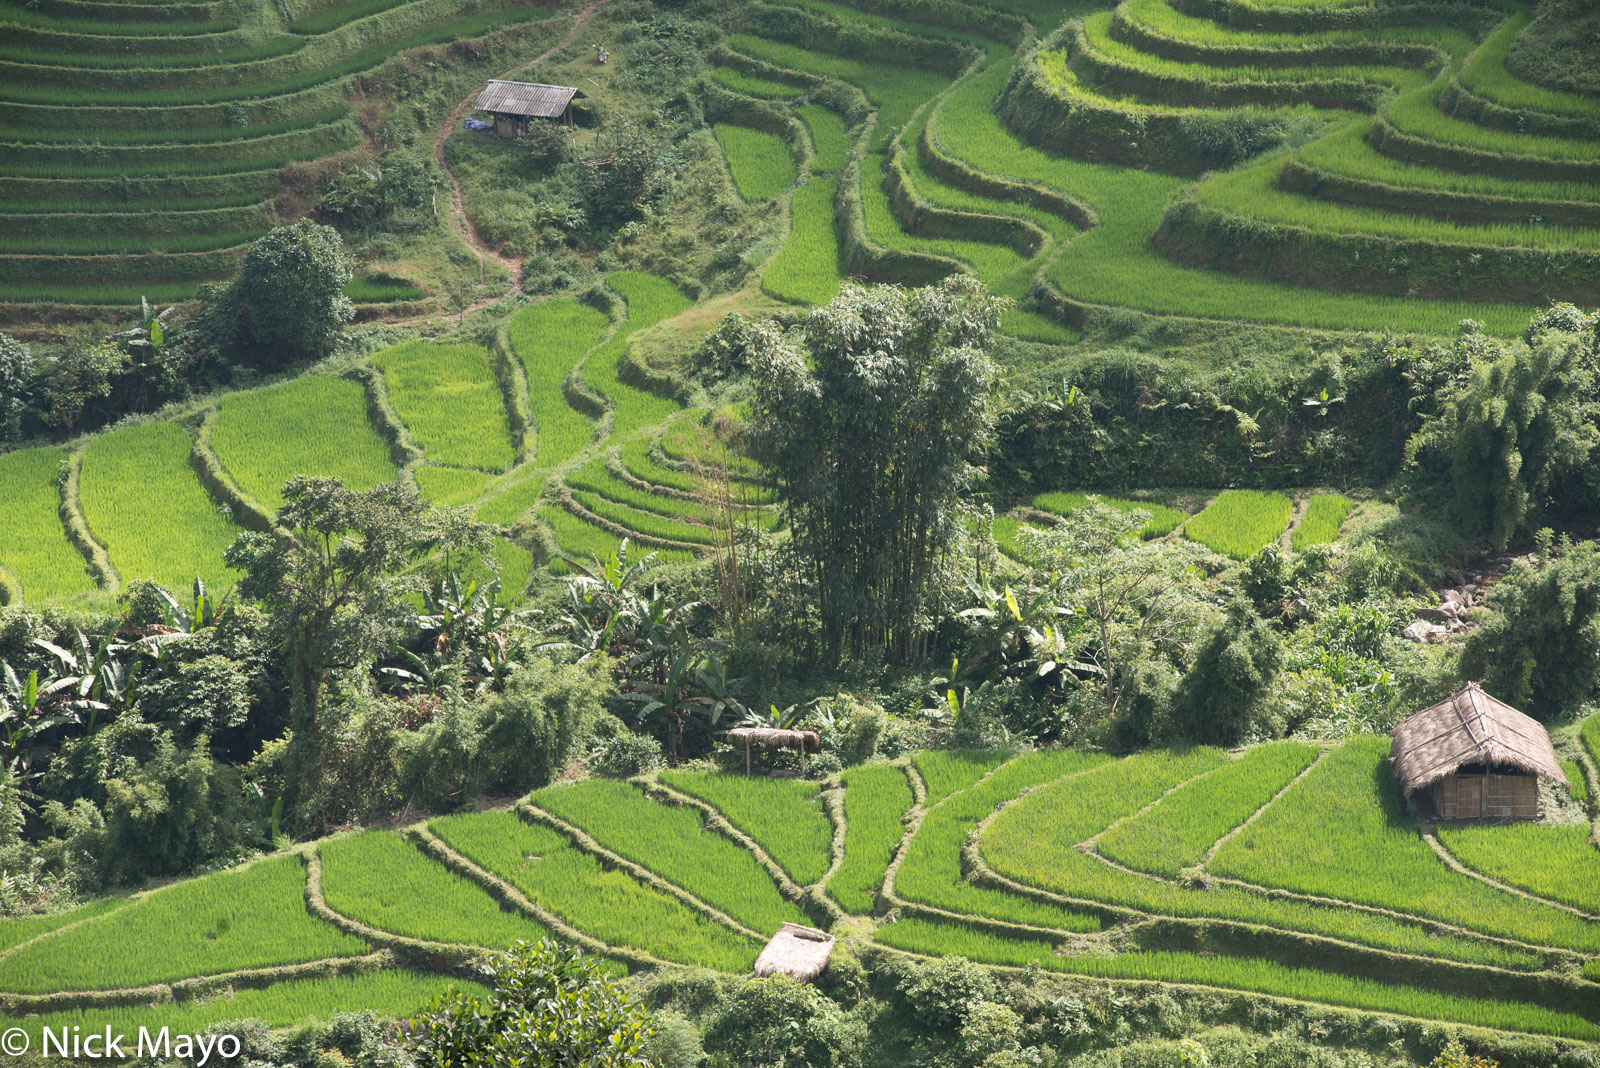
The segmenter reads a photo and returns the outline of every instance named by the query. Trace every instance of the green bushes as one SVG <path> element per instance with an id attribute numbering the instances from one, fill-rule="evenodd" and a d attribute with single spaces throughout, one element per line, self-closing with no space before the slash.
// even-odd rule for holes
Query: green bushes
<path id="1" fill-rule="evenodd" d="M 734 827 L 753 838 L 798 885 L 805 886 L 819 881 L 829 868 L 833 828 L 822 808 L 819 784 L 802 780 L 761 778 L 728 773 L 691 773 L 668 771 L 661 773 L 661 782 L 706 802 L 722 813 Z"/>
<path id="2" fill-rule="evenodd" d="M 1148 540 L 1164 536 L 1174 530 L 1188 518 L 1187 513 L 1180 510 L 1149 502 L 1098 495 L 1099 502 L 1121 511 L 1144 511 L 1150 513 L 1151 518 L 1139 532 L 1142 538 Z M 1032 507 L 1063 517 L 1070 515 L 1088 502 L 1089 494 L 1070 492 L 1046 492 L 1034 497 Z"/>
<path id="3" fill-rule="evenodd" d="M 91 532 L 107 550 L 110 560 L 124 582 L 148 577 L 174 590 L 188 589 L 197 576 L 218 591 L 230 585 L 236 574 L 222 563 L 223 553 L 240 529 L 207 493 L 189 462 L 193 442 L 185 432 L 171 423 L 151 422 L 95 436 L 84 453 L 79 484 L 80 505 Z"/>
<path id="4" fill-rule="evenodd" d="M 1352 507 L 1352 502 L 1340 494 L 1316 494 L 1311 498 L 1305 514 L 1291 535 L 1291 548 L 1298 551 L 1314 545 L 1331 544 L 1337 540 L 1339 530 Z"/>
<path id="5" fill-rule="evenodd" d="M 1197 864 L 1216 842 L 1267 802 L 1318 756 L 1316 748 L 1293 741 L 1274 743 L 1249 750 L 1244 756 L 1180 786 L 1150 808 L 1112 826 L 1097 840 L 1098 851 L 1127 867 L 1174 878 L 1182 869 Z"/>
<path id="6" fill-rule="evenodd" d="M 587 352 L 599 344 L 609 321 L 601 311 L 567 299 L 552 299 L 516 313 L 508 327 L 509 345 L 526 370 L 530 403 L 537 432 L 536 460 L 542 468 L 560 465 L 583 449 L 593 438 L 594 428 L 588 419 L 569 405 L 562 386 Z"/>
<path id="7" fill-rule="evenodd" d="M 274 514 L 282 503 L 281 488 L 295 475 L 340 477 L 351 489 L 364 490 L 399 477 L 387 444 L 368 422 L 366 394 L 360 384 L 346 379 L 311 376 L 266 389 L 229 395 L 220 401 L 210 440 L 213 451 L 242 490 Z"/>
<path id="8" fill-rule="evenodd" d="M 1552 945 L 1593 952 L 1600 948 L 1600 928 L 1559 910 L 1522 899 L 1450 870 L 1417 835 L 1413 823 L 1404 816 L 1388 770 L 1389 738 L 1359 738 L 1343 745 L 1224 846 L 1209 865 L 1216 871 L 1259 884 L 1382 907 L 1536 945 Z"/>
<path id="9" fill-rule="evenodd" d="M 783 899 L 771 878 L 750 855 L 729 840 L 705 828 L 702 815 L 692 808 L 672 807 L 649 800 L 636 787 L 612 780 L 592 780 L 571 786 L 550 788 L 533 793 L 531 802 L 591 835 L 603 846 L 657 874 L 757 932 L 775 932 L 783 922 L 807 922 L 797 906 Z"/>
<path id="10" fill-rule="evenodd" d="M 481 886 L 435 862 L 395 832 L 381 831 L 326 840 L 317 847 L 323 863 L 322 886 L 327 905 L 339 914 L 378 930 L 434 942 L 467 944 L 502 950 L 519 940 L 534 942 L 550 934 L 543 926 L 530 918 L 503 910 Z"/>
<path id="11" fill-rule="evenodd" d="M 304 902 L 306 873 L 298 856 L 279 856 L 243 868 L 202 877 L 153 891 L 131 904 L 16 950 L 0 961 L 0 989 L 29 993 L 130 988 L 246 969 L 283 965 L 365 953 L 366 945 L 307 913 Z"/>
<path id="12" fill-rule="evenodd" d="M 791 201 L 791 232 L 783 247 L 766 268 L 762 278 L 762 288 L 775 298 L 802 304 L 825 304 L 838 294 L 842 280 L 840 244 L 834 217 L 834 202 L 837 189 L 836 178 L 812 178 L 794 191 Z"/>
<path id="13" fill-rule="evenodd" d="M 735 184 L 744 199 L 751 202 L 760 202 L 773 199 L 792 186 L 797 175 L 789 146 L 775 134 L 727 123 L 716 123 L 713 128 L 714 134 L 725 155 Z"/>
<path id="14" fill-rule="evenodd" d="M 1225 490 L 1199 514 L 1188 521 L 1185 527 L 1185 536 L 1237 561 L 1246 559 L 1277 538 L 1288 526 L 1293 510 L 1292 502 L 1282 494 L 1243 490 Z"/>
<path id="15" fill-rule="evenodd" d="M 391 403 L 419 446 L 432 460 L 450 465 L 493 472 L 507 471 L 516 459 L 505 403 L 485 349 L 474 345 L 446 345 L 414 340 L 391 347 L 372 357 L 372 365 L 382 371 Z"/>
<path id="16" fill-rule="evenodd" d="M 843 773 L 845 826 L 844 859 L 826 886 L 828 893 L 846 912 L 864 914 L 872 911 L 877 889 L 881 886 L 888 866 L 903 835 L 903 820 L 913 803 L 913 795 L 903 770 L 891 764 L 874 764 L 849 769 Z"/>
<path id="17" fill-rule="evenodd" d="M 757 946 L 672 897 L 642 883 L 623 871 L 605 868 L 596 858 L 578 850 L 567 836 L 545 826 L 530 826 L 506 811 L 456 815 L 433 821 L 429 828 L 454 849 L 513 886 L 534 903 L 580 931 L 607 944 L 634 947 L 660 959 L 733 972 L 747 971 L 755 960 Z"/>
<path id="18" fill-rule="evenodd" d="M 0 455 L 0 497 L 7 505 L 0 513 L 0 564 L 21 586 L 24 600 L 37 601 L 93 590 L 96 585 L 79 550 L 69 541 L 59 515 L 61 503 L 57 482 L 60 466 L 69 459 L 65 450 L 54 448 L 24 449 Z"/>

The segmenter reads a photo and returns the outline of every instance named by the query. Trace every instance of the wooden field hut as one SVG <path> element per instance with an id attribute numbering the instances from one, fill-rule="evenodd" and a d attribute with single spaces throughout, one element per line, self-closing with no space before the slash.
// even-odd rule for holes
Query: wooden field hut
<path id="1" fill-rule="evenodd" d="M 817 732 L 758 727 L 741 727 L 727 731 L 726 738 L 732 744 L 743 744 L 745 749 L 747 774 L 752 773 L 752 747 L 796 750 L 800 756 L 800 773 L 804 774 L 806 752 L 820 753 L 820 737 Z"/>
<path id="2" fill-rule="evenodd" d="M 754 966 L 755 976 L 764 977 L 779 974 L 789 975 L 803 982 L 809 982 L 822 973 L 828 965 L 835 940 L 831 933 L 786 921 L 758 957 Z"/>
<path id="3" fill-rule="evenodd" d="M 493 131 L 497 136 L 516 137 L 524 135 L 533 121 L 562 122 L 569 126 L 573 125 L 572 100 L 586 96 L 577 88 L 513 81 L 491 80 L 475 102 L 475 109 L 493 114 Z"/>
<path id="4" fill-rule="evenodd" d="M 1395 774 L 1403 794 L 1408 798 L 1427 797 L 1438 819 L 1537 819 L 1539 777 L 1566 782 L 1547 732 L 1538 722 L 1486 693 L 1477 683 L 1470 683 L 1458 693 L 1411 716 L 1393 730 L 1392 758 Z"/>

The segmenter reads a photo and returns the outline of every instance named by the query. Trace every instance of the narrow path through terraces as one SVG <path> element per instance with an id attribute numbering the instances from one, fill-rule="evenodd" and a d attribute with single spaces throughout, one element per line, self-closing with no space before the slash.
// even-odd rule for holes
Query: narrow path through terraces
<path id="1" fill-rule="evenodd" d="M 445 143 L 449 135 L 472 109 L 478 94 L 476 90 L 460 102 L 448 115 L 437 135 L 433 145 L 433 153 L 437 164 L 450 182 L 449 212 L 452 226 L 478 258 L 481 270 L 491 258 L 505 269 L 515 283 L 521 265 L 519 261 L 489 246 L 482 238 L 466 215 L 460 182 L 450 169 L 444 151 Z M 593 0 L 572 16 L 573 24 L 560 39 L 539 55 L 495 76 L 498 80 L 509 80 L 544 61 L 573 40 L 592 13 L 604 4 L 607 0 Z M 480 299 L 458 313 L 462 316 L 493 303 L 497 298 Z M 484 284 L 481 274 L 480 287 Z"/>

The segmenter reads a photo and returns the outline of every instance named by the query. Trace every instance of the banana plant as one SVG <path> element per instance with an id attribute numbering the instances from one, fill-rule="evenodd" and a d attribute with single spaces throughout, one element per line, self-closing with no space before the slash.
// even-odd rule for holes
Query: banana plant
<path id="1" fill-rule="evenodd" d="M 33 778 L 42 773 L 36 769 L 50 749 L 40 744 L 39 738 L 52 728 L 77 723 L 77 715 L 71 707 L 50 705 L 50 697 L 71 685 L 72 679 L 58 679 L 42 684 L 37 671 L 30 671 L 24 680 L 8 663 L 0 662 L 0 757 L 7 771 L 20 780 Z"/>
<path id="2" fill-rule="evenodd" d="M 154 312 L 148 300 L 141 295 L 141 317 L 139 326 L 112 335 L 112 340 L 119 342 L 129 350 L 158 350 L 165 342 L 168 321 L 175 311 L 175 306 L 169 307 L 158 313 Z"/>
<path id="3" fill-rule="evenodd" d="M 71 710 L 88 712 L 87 733 L 94 733 L 101 713 L 117 713 L 132 705 L 136 697 L 140 663 L 128 657 L 134 646 L 108 638 L 93 646 L 81 630 L 74 630 L 74 651 L 44 639 L 35 639 L 34 644 L 52 654 L 58 662 L 58 675 L 47 687 L 55 702 Z"/>
<path id="4" fill-rule="evenodd" d="M 439 697 L 444 690 L 452 688 L 458 674 L 450 663 L 432 663 L 412 651 L 402 648 L 397 651 L 399 657 L 407 663 L 409 667 L 381 666 L 375 670 L 381 680 L 392 681 L 396 690 L 408 694 L 422 692 L 432 697 Z"/>

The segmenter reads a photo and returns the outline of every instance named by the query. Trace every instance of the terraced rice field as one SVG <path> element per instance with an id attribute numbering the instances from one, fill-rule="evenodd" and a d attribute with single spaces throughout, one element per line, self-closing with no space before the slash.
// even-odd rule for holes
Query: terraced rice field
<path id="1" fill-rule="evenodd" d="M 150 8 L 132 8 L 128 16 L 104 5 L 83 5 L 90 15 L 79 17 L 73 4 L 39 9 L 9 4 L 0 16 L 0 139 L 7 147 L 0 182 L 0 301 L 137 304 L 141 294 L 155 300 L 187 299 L 201 281 L 227 277 L 235 270 L 244 245 L 268 230 L 283 168 L 324 159 L 358 146 L 362 134 L 345 95 L 352 78 L 370 73 L 401 52 L 492 34 L 512 32 L 532 49 L 564 32 L 568 20 L 540 6 L 514 6 L 478 12 L 461 0 L 406 0 L 383 4 L 357 0 L 324 8 L 289 25 L 251 10 L 225 14 L 213 5 L 204 19 L 160 19 Z M 356 299 L 414 299 L 412 295 L 357 290 Z"/>
<path id="2" fill-rule="evenodd" d="M 904 831 L 902 820 L 912 807 L 914 796 L 903 771 L 894 765 L 878 764 L 849 769 L 843 774 L 845 823 L 846 827 L 844 860 L 827 885 L 828 892 L 846 912 L 862 914 L 872 911 L 876 889 L 880 886 Z"/>
<path id="3" fill-rule="evenodd" d="M 1101 504 L 1126 512 L 1137 511 L 1149 513 L 1150 518 L 1138 532 L 1146 540 L 1166 536 L 1187 520 L 1188 515 L 1181 510 L 1153 503 L 1106 496 L 1096 495 Z M 1069 516 L 1086 504 L 1090 495 L 1081 493 L 1047 492 L 1035 497 L 1032 503 L 1034 508 L 1063 517 Z"/>
<path id="4" fill-rule="evenodd" d="M 1291 534 L 1291 547 L 1298 550 L 1315 545 L 1328 544 L 1337 540 L 1339 530 L 1354 504 L 1349 499 L 1337 494 L 1317 494 L 1311 498 L 1304 515 Z"/>
<path id="5" fill-rule="evenodd" d="M 0 498 L 8 503 L 0 514 L 0 566 L 20 587 L 22 600 L 33 602 L 90 591 L 97 588 L 81 552 L 69 540 L 60 517 L 61 498 L 58 483 L 60 467 L 69 460 L 66 450 L 47 447 L 14 451 L 0 456 Z"/>
<path id="6" fill-rule="evenodd" d="M 765 850 L 796 884 L 803 886 L 818 882 L 829 869 L 833 828 L 822 808 L 819 784 L 800 780 L 742 777 L 704 773 L 663 772 L 660 780 L 674 789 L 707 802 Z"/>
<path id="7" fill-rule="evenodd" d="M 113 566 L 124 583 L 143 578 L 153 579 L 174 590 L 187 590 L 198 576 L 214 589 L 224 589 L 237 576 L 223 564 L 223 552 L 240 531 L 230 515 L 208 493 L 189 461 L 194 441 L 180 428 L 172 423 L 153 422 L 108 432 L 92 439 L 83 455 L 79 485 L 79 501 L 91 534 L 105 547 Z"/>
<path id="8" fill-rule="evenodd" d="M 548 827 L 529 824 L 506 812 L 492 812 L 443 818 L 429 825 L 446 843 L 582 933 L 611 945 L 635 948 L 662 960 L 734 971 L 746 970 L 755 960 L 756 948 L 750 941 L 676 899 L 620 870 L 605 867 L 593 856 L 578 849 L 568 837 Z"/>
<path id="9" fill-rule="evenodd" d="M 437 463 L 488 472 L 503 472 L 517 461 L 505 402 L 485 348 L 466 344 L 447 345 L 418 341 L 401 343 L 374 356 L 371 363 L 382 372 L 391 404 L 424 454 Z"/>
<path id="10" fill-rule="evenodd" d="M 1457 27 L 1425 23 L 1325 30 L 1309 8 L 1304 28 L 1250 29 L 1158 0 L 1127 0 L 1112 12 L 1091 4 L 1021 5 L 1041 28 L 1069 20 L 1022 69 L 991 21 L 976 17 L 959 31 L 814 0 L 799 5 L 816 26 L 839 29 L 773 39 L 747 33 L 730 36 L 733 51 L 796 74 L 854 86 L 878 109 L 858 176 L 864 236 L 885 250 L 943 256 L 1009 295 L 1022 295 L 1041 276 L 1065 299 L 1070 318 L 1106 304 L 1168 314 L 1340 329 L 1448 332 L 1465 316 L 1511 335 L 1541 302 L 1591 292 L 1600 264 L 1600 215 L 1594 209 L 1593 101 L 1520 82 L 1504 68 L 1505 53 L 1529 20 L 1526 10 L 1510 8 L 1478 42 Z M 764 288 L 783 299 L 815 303 L 831 295 L 823 195 L 799 188 L 790 242 L 768 268 Z M 1296 147 L 1220 168 L 1187 135 L 1237 105 L 1264 105 L 1295 130 Z M 881 153 L 900 158 L 923 200 L 953 212 L 1030 222 L 1068 251 L 1018 260 L 1008 228 L 954 220 L 938 234 L 886 193 Z M 1060 319 L 1019 310 L 1008 316 L 1007 330 L 1041 340 L 1069 340 L 1073 332 Z M 884 35 L 885 63 L 818 47 L 830 34 Z M 941 40 L 950 73 L 896 67 L 913 40 Z M 959 166 L 924 167 L 923 141 Z M 842 161 L 829 150 L 813 166 L 826 174 Z M 951 87 L 959 54 L 975 61 Z M 995 195 L 1017 181 L 1038 193 Z M 1193 174 L 1217 170 L 1190 192 Z M 849 213 L 852 196 L 830 196 Z M 878 273 L 894 281 L 892 262 Z"/>
<path id="11" fill-rule="evenodd" d="M 1261 491 L 1227 490 L 1184 526 L 1186 536 L 1225 556 L 1238 560 L 1246 559 L 1279 537 L 1289 525 L 1293 510 L 1293 503 L 1282 494 Z"/>
<path id="12" fill-rule="evenodd" d="M 834 219 L 834 202 L 837 190 L 836 178 L 811 178 L 795 190 L 791 202 L 791 233 L 781 250 L 767 266 L 762 281 L 763 289 L 772 296 L 799 304 L 825 304 L 838 294 L 843 278 L 840 263 L 840 243 Z"/>
<path id="13" fill-rule="evenodd" d="M 1600 850 L 1592 840 L 1592 828 L 1585 824 L 1550 826 L 1531 824 L 1514 824 L 1502 827 L 1441 825 L 1438 837 L 1445 847 L 1467 867 L 1505 884 L 1518 887 L 1547 900 L 1562 902 L 1600 918 Z"/>
<path id="14" fill-rule="evenodd" d="M 1217 872 L 1250 882 L 1428 917 L 1467 929 L 1536 945 L 1554 945 L 1589 952 L 1600 952 L 1600 926 L 1549 906 L 1505 894 L 1471 877 L 1440 869 L 1441 863 L 1401 814 L 1399 797 L 1387 790 L 1378 805 L 1373 803 L 1373 783 L 1387 772 L 1389 738 L 1356 740 L 1331 755 L 1256 821 L 1222 847 L 1209 866 Z M 1304 829 L 1314 823 L 1320 832 L 1312 838 Z"/>
<path id="15" fill-rule="evenodd" d="M 202 877 L 150 892 L 136 901 L 11 951 L 0 962 L 0 990 L 22 993 L 137 988 L 179 979 L 362 954 L 368 949 L 362 941 L 305 912 L 306 869 L 297 857 L 282 855 L 245 868 Z"/>
<path id="16" fill-rule="evenodd" d="M 796 169 L 789 147 L 783 139 L 772 133 L 735 125 L 719 123 L 713 127 L 716 139 L 724 154 L 736 187 L 743 198 L 753 203 L 772 200 L 790 187 L 796 178 Z"/>
<path id="17" fill-rule="evenodd" d="M 525 309 L 514 316 L 508 328 L 509 345 L 523 365 L 538 439 L 534 459 L 542 467 L 558 466 L 582 450 L 593 439 L 594 429 L 590 420 L 571 406 L 562 390 L 563 384 L 581 362 L 585 354 L 599 344 L 609 323 L 604 313 L 568 299 L 552 299 Z"/>
<path id="18" fill-rule="evenodd" d="M 395 833 L 382 831 L 330 840 L 319 845 L 322 868 L 322 888 L 327 905 L 341 915 L 381 931 L 427 941 L 501 948 L 520 940 L 533 942 L 549 935 L 548 929 L 529 917 L 502 909 L 483 887 L 441 865 Z"/>
<path id="19" fill-rule="evenodd" d="M 281 489 L 295 475 L 339 477 L 349 487 L 364 490 L 399 477 L 387 445 L 368 421 L 366 393 L 360 384 L 351 380 L 312 376 L 267 389 L 230 395 L 221 400 L 211 434 L 211 446 L 226 471 L 246 494 L 275 514 L 282 502 Z"/>
<path id="20" fill-rule="evenodd" d="M 292 854 L 160 889 L 131 902 L 111 899 L 50 920 L 1 923 L 0 989 L 21 993 L 136 985 L 273 967 L 260 990 L 237 990 L 219 1002 L 179 999 L 179 1018 L 217 1021 L 247 1010 L 271 1023 L 297 1021 L 347 1006 L 402 1013 L 446 979 L 391 966 L 368 975 L 299 976 L 292 966 L 318 960 L 333 968 L 368 949 L 355 923 L 377 929 L 374 939 L 409 938 L 468 947 L 496 945 L 552 929 L 634 969 L 688 964 L 737 973 L 749 970 L 762 939 L 787 920 L 828 925 L 833 901 L 883 947 L 925 956 L 961 955 L 995 965 L 1034 967 L 1107 981 L 1155 981 L 1510 1032 L 1587 1041 L 1600 1039 L 1600 1017 L 1591 986 L 1541 970 L 1554 965 L 1600 975 L 1600 923 L 1546 902 L 1593 910 L 1597 854 L 1584 826 L 1449 827 L 1440 838 L 1462 864 L 1521 888 L 1521 895 L 1450 869 L 1399 810 L 1384 738 L 1360 738 L 1326 749 L 1285 741 L 1230 754 L 1215 749 L 1155 750 L 1120 759 L 1092 752 L 929 752 L 847 770 L 836 784 L 702 772 L 663 772 L 660 783 L 712 807 L 800 885 L 826 884 L 827 896 L 802 906 L 785 898 L 754 853 L 709 825 L 696 805 L 655 801 L 635 784 L 596 779 L 535 791 L 532 812 L 492 810 L 433 819 L 416 843 L 388 830 L 321 841 L 319 893 L 335 922 L 308 912 L 305 864 Z M 43 1020 L 117 1024 L 145 1018 L 146 1006 L 115 1000 L 104 1008 L 60 1010 L 45 1002 Z M 1115 951 L 1082 942 L 1110 927 Z M 842 802 L 823 807 L 818 791 L 842 787 Z M 153 943 L 169 948 L 162 955 L 134 952 Z M 1203 929 L 1207 953 L 1192 947 Z"/>
<path id="21" fill-rule="evenodd" d="M 532 795 L 533 803 L 596 839 L 602 846 L 646 868 L 755 931 L 775 931 L 783 921 L 804 922 L 804 915 L 782 897 L 770 876 L 750 856 L 731 841 L 705 829 L 703 816 L 696 810 L 655 803 L 629 784 L 603 780 L 592 780 L 570 789 L 544 789 Z"/>

